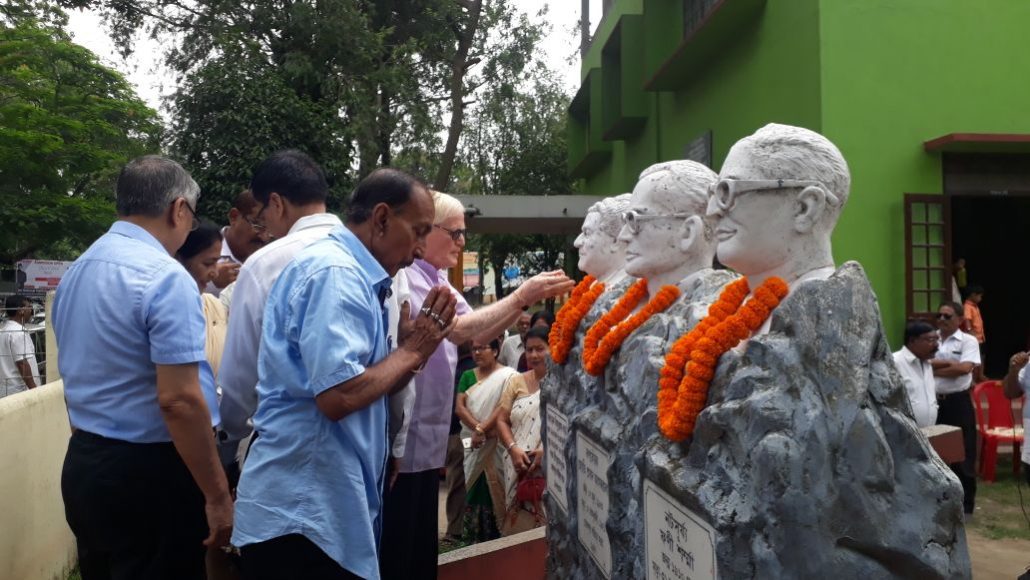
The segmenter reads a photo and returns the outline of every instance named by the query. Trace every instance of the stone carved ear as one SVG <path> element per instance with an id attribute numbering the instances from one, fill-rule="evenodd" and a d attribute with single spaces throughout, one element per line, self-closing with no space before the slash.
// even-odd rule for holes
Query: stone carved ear
<path id="1" fill-rule="evenodd" d="M 682 236 L 679 243 L 679 249 L 684 252 L 688 252 L 692 250 L 694 246 L 702 240 L 705 234 L 704 229 L 705 225 L 703 219 L 697 215 L 693 215 L 683 221 L 682 226 Z"/>
<path id="2" fill-rule="evenodd" d="M 795 231 L 802 234 L 811 232 L 822 221 L 825 214 L 829 209 L 827 198 L 827 193 L 821 186 L 808 186 L 797 195 L 796 202 L 796 212 L 794 217 Z"/>

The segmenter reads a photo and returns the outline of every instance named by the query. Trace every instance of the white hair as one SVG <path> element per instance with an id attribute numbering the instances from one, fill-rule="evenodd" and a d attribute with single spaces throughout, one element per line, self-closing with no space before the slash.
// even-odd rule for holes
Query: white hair
<path id="1" fill-rule="evenodd" d="M 816 181 L 824 184 L 829 193 L 836 198 L 836 203 L 830 200 L 832 216 L 837 217 L 847 201 L 850 190 L 850 172 L 847 164 L 839 149 L 824 136 L 805 128 L 771 123 L 739 141 L 738 145 L 746 145 L 754 164 L 768 179 L 782 179 Z"/>
<path id="2" fill-rule="evenodd" d="M 595 212 L 599 215 L 600 222 L 599 228 L 604 234 L 616 240 L 623 225 L 622 218 L 623 213 L 629 209 L 631 194 L 626 193 L 617 196 L 605 198 L 595 203 L 588 208 L 587 213 Z"/>
<path id="3" fill-rule="evenodd" d="M 455 216 L 464 215 L 464 207 L 458 199 L 446 193 L 435 191 L 431 191 L 432 195 L 435 212 L 434 224 L 439 224 Z"/>

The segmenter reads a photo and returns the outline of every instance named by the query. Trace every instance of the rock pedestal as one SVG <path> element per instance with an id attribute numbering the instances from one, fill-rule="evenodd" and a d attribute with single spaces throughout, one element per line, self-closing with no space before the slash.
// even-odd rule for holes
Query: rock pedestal
<path id="1" fill-rule="evenodd" d="M 969 578 L 970 564 L 962 523 L 961 486 L 915 425 L 902 382 L 884 338 L 875 297 L 859 264 L 847 263 L 828 279 L 799 283 L 770 317 L 770 331 L 723 355 L 710 386 L 708 405 L 700 416 L 693 440 L 674 444 L 657 433 L 655 416 L 657 373 L 669 344 L 698 321 L 691 308 L 670 310 L 665 317 L 656 317 L 626 341 L 600 385 L 604 396 L 570 415 L 571 428 L 562 458 L 566 463 L 569 512 L 558 513 L 549 497 L 549 576 L 556 578 L 920 578 Z M 607 537 L 580 540 L 583 517 L 602 520 Z M 566 366 L 545 389 L 562 389 L 568 373 L 582 374 L 581 367 Z M 611 564 L 595 554 L 607 541 Z M 579 473 L 589 480 L 577 486 Z M 596 497 L 606 488 L 606 501 Z"/>

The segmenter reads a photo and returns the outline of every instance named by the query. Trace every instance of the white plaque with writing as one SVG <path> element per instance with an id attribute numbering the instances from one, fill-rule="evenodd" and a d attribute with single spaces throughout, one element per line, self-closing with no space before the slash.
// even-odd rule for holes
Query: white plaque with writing
<path id="1" fill-rule="evenodd" d="M 567 465 L 564 454 L 569 434 L 569 421 L 566 415 L 561 412 L 553 405 L 548 405 L 546 413 L 547 445 L 545 449 L 546 459 L 546 469 L 545 478 L 548 492 L 563 512 L 568 513 L 567 483 Z"/>
<path id="2" fill-rule="evenodd" d="M 647 580 L 704 580 L 717 578 L 717 566 L 715 552 L 715 531 L 708 523 L 683 506 L 649 480 L 644 479 L 643 488 Z"/>
<path id="3" fill-rule="evenodd" d="M 578 537 L 606 579 L 611 577 L 612 558 L 610 543 L 606 527 L 609 510 L 609 500 L 607 472 L 611 459 L 609 454 L 599 445 L 582 433 L 576 432 L 577 507 L 578 513 Z"/>

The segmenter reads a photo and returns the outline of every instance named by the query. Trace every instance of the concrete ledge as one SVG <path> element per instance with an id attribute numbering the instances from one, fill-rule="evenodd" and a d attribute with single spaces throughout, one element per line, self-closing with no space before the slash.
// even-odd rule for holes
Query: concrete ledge
<path id="1" fill-rule="evenodd" d="M 934 425 L 932 426 L 920 428 L 921 432 L 926 436 L 931 446 L 946 464 L 962 462 L 965 458 L 964 446 L 962 433 L 960 428 L 948 425 Z"/>
<path id="2" fill-rule="evenodd" d="M 76 558 L 75 539 L 66 523 L 60 485 L 62 468 L 70 433 L 62 383 L 57 381 L 38 388 L 0 399 L 0 490 L 0 579 L 25 580 L 63 580 Z"/>
<path id="3" fill-rule="evenodd" d="M 545 568 L 547 552 L 546 527 L 540 527 L 529 531 L 487 542 L 476 544 L 440 555 L 438 559 L 438 580 L 466 580 L 476 578 L 494 580 L 542 580 L 545 576 Z"/>

